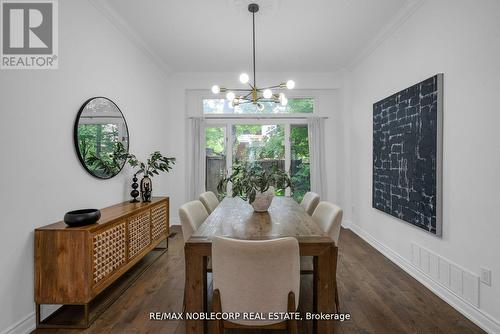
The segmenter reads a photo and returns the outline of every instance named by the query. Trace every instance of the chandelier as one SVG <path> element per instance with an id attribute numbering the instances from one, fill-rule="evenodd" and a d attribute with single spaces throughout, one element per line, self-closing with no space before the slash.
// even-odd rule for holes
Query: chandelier
<path id="1" fill-rule="evenodd" d="M 259 10 L 259 5 L 254 3 L 248 5 L 248 11 L 252 14 L 253 40 L 253 85 L 250 81 L 250 76 L 246 73 L 241 73 L 238 80 L 243 84 L 248 84 L 250 88 L 234 89 L 226 88 L 215 85 L 211 88 L 213 94 L 225 93 L 230 107 L 233 108 L 239 105 L 253 103 L 260 112 L 265 108 L 263 102 L 271 102 L 285 106 L 288 104 L 288 100 L 284 93 L 280 91 L 287 89 L 293 89 L 296 83 L 292 80 L 272 86 L 261 88 L 257 87 L 256 79 L 255 32 L 255 15 Z"/>

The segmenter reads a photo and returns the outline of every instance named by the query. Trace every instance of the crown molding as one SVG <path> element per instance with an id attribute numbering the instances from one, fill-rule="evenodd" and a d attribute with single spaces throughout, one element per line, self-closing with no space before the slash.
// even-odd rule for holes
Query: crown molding
<path id="1" fill-rule="evenodd" d="M 174 72 L 172 70 L 168 65 L 141 37 L 125 20 L 125 19 L 114 10 L 107 0 L 87 0 L 109 20 L 111 24 L 115 26 L 119 32 L 123 34 L 132 44 L 146 55 L 155 65 L 159 67 L 162 73 L 167 77 Z"/>
<path id="2" fill-rule="evenodd" d="M 380 31 L 370 43 L 355 57 L 353 61 L 348 64 L 345 68 L 347 71 L 351 71 L 358 65 L 366 58 L 370 55 L 385 41 L 389 38 L 410 18 L 411 18 L 424 3 L 427 0 L 411 0 L 401 9 L 397 13 Z"/>
<path id="3" fill-rule="evenodd" d="M 112 7 L 107 0 L 88 0 L 91 4 L 103 14 L 121 33 L 150 59 L 154 64 L 158 66 L 166 77 L 175 73 L 168 65 L 141 37 L 136 30 L 131 27 Z M 343 68 L 335 72 L 345 71 L 350 72 L 366 58 L 376 50 L 383 42 L 389 38 L 424 4 L 426 0 L 409 0 L 407 4 L 401 9 L 397 13 L 380 31 L 368 44 L 365 48 L 363 48 L 353 60 Z"/>

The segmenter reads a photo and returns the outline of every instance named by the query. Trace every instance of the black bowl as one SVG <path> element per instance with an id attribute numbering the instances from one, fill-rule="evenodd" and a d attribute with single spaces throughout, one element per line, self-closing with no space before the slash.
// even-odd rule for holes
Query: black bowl
<path id="1" fill-rule="evenodd" d="M 96 209 L 81 209 L 83 210 L 78 210 L 67 212 L 64 216 L 64 221 L 67 225 L 72 226 L 83 226 L 93 224 L 97 222 L 101 218 L 101 214 L 100 210 Z"/>

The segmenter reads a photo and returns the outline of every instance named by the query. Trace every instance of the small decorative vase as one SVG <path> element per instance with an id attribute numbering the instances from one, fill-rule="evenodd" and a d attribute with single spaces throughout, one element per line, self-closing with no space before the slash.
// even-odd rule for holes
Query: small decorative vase
<path id="1" fill-rule="evenodd" d="M 138 182 L 137 184 L 138 179 L 136 174 L 135 173 L 132 180 L 133 182 L 131 186 L 133 190 L 132 190 L 130 194 L 133 198 L 130 202 L 131 203 L 135 203 L 140 201 L 137 198 L 140 194 L 138 190 L 136 189 L 139 187 Z"/>
<path id="2" fill-rule="evenodd" d="M 151 202 L 152 190 L 152 181 L 148 176 L 144 176 L 141 181 L 140 186 L 141 198 L 143 202 Z"/>
<path id="3" fill-rule="evenodd" d="M 257 192 L 255 200 L 251 204 L 253 207 L 255 212 L 267 212 L 271 204 L 274 197 L 274 188 L 271 187 L 270 189 L 263 193 Z"/>

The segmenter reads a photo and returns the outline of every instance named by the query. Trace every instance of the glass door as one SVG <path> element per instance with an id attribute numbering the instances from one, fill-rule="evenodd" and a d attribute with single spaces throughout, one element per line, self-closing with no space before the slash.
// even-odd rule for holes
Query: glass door
<path id="1" fill-rule="evenodd" d="M 207 126 L 205 129 L 205 140 L 206 158 L 205 183 L 206 191 L 211 191 L 218 195 L 217 186 L 222 177 L 224 176 L 227 169 L 227 156 L 226 141 L 227 143 L 226 129 L 226 125 L 218 125 L 214 126 Z"/>
<path id="2" fill-rule="evenodd" d="M 290 131 L 290 141 L 291 159 L 290 174 L 294 188 L 291 196 L 298 202 L 302 201 L 302 199 L 305 193 L 310 190 L 310 168 L 309 151 L 308 128 L 307 124 L 292 124 Z"/>
<path id="3" fill-rule="evenodd" d="M 310 187 L 308 127 L 304 124 L 286 120 L 275 121 L 269 120 L 246 120 L 229 120 L 224 124 L 208 124 L 205 130 L 206 164 L 206 190 L 218 194 L 217 185 L 223 176 L 231 173 L 233 166 L 240 164 L 257 163 L 265 170 L 275 166 L 290 173 L 293 185 L 293 190 L 276 189 L 276 195 L 292 196 L 299 203 Z M 229 183 L 227 191 L 231 194 L 231 187 Z"/>

